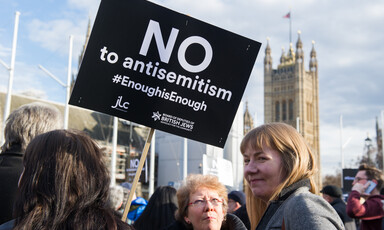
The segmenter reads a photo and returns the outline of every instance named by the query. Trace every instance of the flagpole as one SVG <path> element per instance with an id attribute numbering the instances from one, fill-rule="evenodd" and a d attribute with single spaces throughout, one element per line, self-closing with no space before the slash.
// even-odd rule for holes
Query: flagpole
<path id="1" fill-rule="evenodd" d="M 289 33 L 290 39 L 289 37 L 290 41 L 290 45 L 292 42 L 292 33 L 291 35 L 292 28 L 291 17 L 292 19 L 291 11 L 290 9 L 289 14 L 290 14 L 289 17 L 290 28 L 289 29 Z"/>
<path id="2" fill-rule="evenodd" d="M 282 17 L 284 18 L 288 18 L 289 20 L 289 42 L 291 45 L 292 41 L 292 32 L 291 34 L 292 28 L 292 24 L 291 20 L 292 16 L 291 14 L 291 10 L 284 16 Z"/>
<path id="3" fill-rule="evenodd" d="M 11 62 L 10 67 L 5 66 L 9 71 L 9 75 L 8 86 L 5 104 L 4 109 L 3 123 L 1 131 L 2 133 L 5 128 L 6 121 L 10 112 L 11 104 L 12 90 L 15 65 L 15 60 L 17 41 L 18 33 L 18 29 L 20 12 L 16 10 L 15 15 L 15 19 L 14 30 L 12 46 Z M 0 143 L 1 145 L 4 140 L 5 142 L 5 136 L 3 136 L 2 141 L 1 139 Z"/>

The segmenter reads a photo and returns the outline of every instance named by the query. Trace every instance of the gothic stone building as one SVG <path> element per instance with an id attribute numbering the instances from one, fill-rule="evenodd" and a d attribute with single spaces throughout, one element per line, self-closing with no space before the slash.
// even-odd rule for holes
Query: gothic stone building
<path id="1" fill-rule="evenodd" d="M 319 96 L 318 73 L 318 65 L 316 57 L 316 53 L 313 42 L 310 54 L 309 67 L 309 71 L 305 70 L 303 45 L 300 36 L 300 31 L 296 45 L 296 53 L 291 45 L 286 55 L 283 49 L 277 69 L 273 69 L 272 64 L 271 49 L 268 42 L 265 50 L 264 69 L 264 115 L 265 123 L 274 122 L 283 122 L 291 125 L 297 129 L 304 137 L 307 142 L 311 147 L 316 157 L 319 171 L 316 178 L 318 186 L 321 186 L 320 167 L 319 127 Z"/>

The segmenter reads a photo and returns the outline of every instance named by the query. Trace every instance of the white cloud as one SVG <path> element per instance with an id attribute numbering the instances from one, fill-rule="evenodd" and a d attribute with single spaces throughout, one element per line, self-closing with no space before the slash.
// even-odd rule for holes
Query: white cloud
<path id="1" fill-rule="evenodd" d="M 1 44 L 0 45 L 0 59 L 4 60 L 2 61 L 4 62 L 8 65 L 9 65 L 5 59 L 6 58 L 10 57 L 11 48 L 5 47 Z"/>
<path id="2" fill-rule="evenodd" d="M 92 17 L 93 19 L 96 14 L 98 8 L 100 4 L 100 0 L 68 0 L 68 4 L 71 8 L 81 10 L 89 13 L 87 14 Z"/>
<path id="3" fill-rule="evenodd" d="M 28 25 L 29 32 L 29 36 L 30 40 L 36 42 L 42 47 L 47 49 L 53 52 L 57 52 L 63 55 L 68 54 L 69 46 L 69 35 L 85 36 L 86 29 L 86 25 L 85 21 L 79 23 L 75 23 L 67 19 L 54 20 L 50 21 L 42 21 L 38 19 L 33 19 Z"/>

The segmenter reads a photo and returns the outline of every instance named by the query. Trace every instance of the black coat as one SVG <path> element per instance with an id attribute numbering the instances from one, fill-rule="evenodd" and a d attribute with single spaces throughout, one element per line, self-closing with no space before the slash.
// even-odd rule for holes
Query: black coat
<path id="1" fill-rule="evenodd" d="M 336 210 L 337 214 L 339 215 L 345 226 L 345 229 L 348 230 L 356 230 L 356 227 L 355 220 L 347 215 L 346 210 L 346 206 L 345 202 L 341 199 L 339 198 L 337 198 L 331 202 L 332 207 Z"/>
<path id="2" fill-rule="evenodd" d="M 226 218 L 225 223 L 224 221 L 220 230 L 247 230 L 242 221 L 236 216 L 228 213 L 226 216 Z M 187 230 L 187 229 L 184 225 L 184 224 L 178 221 L 175 221 L 175 222 L 163 230 Z M 141 229 L 136 229 L 139 230 Z"/>
<path id="3" fill-rule="evenodd" d="M 0 215 L 0 225 L 12 219 L 12 215 L 14 203 L 16 198 L 17 191 L 19 178 L 23 170 L 23 154 L 18 150 L 21 148 L 16 147 L 4 152 L 0 154 Z"/>
<path id="4" fill-rule="evenodd" d="M 250 223 L 246 208 L 246 205 L 245 204 L 243 205 L 233 213 L 235 215 L 244 223 L 245 227 L 249 230 L 250 228 Z"/>

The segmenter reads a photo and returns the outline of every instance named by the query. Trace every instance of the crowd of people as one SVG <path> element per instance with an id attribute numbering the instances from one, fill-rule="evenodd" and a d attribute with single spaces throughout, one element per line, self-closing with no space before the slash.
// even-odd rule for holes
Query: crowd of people
<path id="1" fill-rule="evenodd" d="M 93 139 L 81 131 L 61 129 L 62 117 L 56 108 L 40 103 L 32 103 L 16 109 L 9 115 L 4 132 L 5 142 L 1 148 L 0 163 L 0 230 L 11 229 L 51 229 L 55 230 L 74 229 L 101 229 L 112 230 L 129 229 L 144 230 L 157 229 L 161 230 L 208 229 L 215 230 L 316 229 L 330 230 L 335 229 L 359 230 L 382 229 L 384 214 L 384 195 L 380 194 L 384 179 L 382 172 L 374 167 L 364 164 L 360 166 L 353 182 L 353 186 L 346 203 L 342 197 L 342 190 L 334 185 L 326 185 L 320 192 L 315 183 L 314 177 L 318 171 L 315 157 L 303 137 L 292 126 L 282 123 L 270 123 L 262 125 L 248 132 L 241 142 L 240 149 L 244 162 L 245 191 L 229 191 L 215 175 L 189 174 L 178 189 L 170 186 L 159 186 L 147 202 L 144 198 L 134 196 L 128 217 L 129 221 L 123 221 L 122 215 L 127 199 L 131 186 L 128 182 L 111 186 L 108 169 L 103 160 L 104 153 Z"/>

